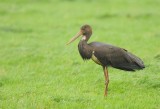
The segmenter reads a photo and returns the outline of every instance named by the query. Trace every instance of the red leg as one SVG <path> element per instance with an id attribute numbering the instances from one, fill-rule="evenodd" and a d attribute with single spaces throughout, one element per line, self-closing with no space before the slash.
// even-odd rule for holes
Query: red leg
<path id="1" fill-rule="evenodd" d="M 104 96 L 107 96 L 108 92 L 107 94 L 108 90 L 109 78 L 108 71 L 106 67 L 103 67 L 105 79 L 105 84 L 106 86 L 105 87 Z"/>

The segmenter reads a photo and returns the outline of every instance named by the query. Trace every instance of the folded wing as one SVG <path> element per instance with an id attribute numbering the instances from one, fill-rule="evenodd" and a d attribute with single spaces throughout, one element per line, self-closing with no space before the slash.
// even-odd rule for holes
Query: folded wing
<path id="1" fill-rule="evenodd" d="M 111 45 L 107 44 L 105 44 L 97 42 L 93 42 L 88 45 L 92 46 L 94 49 L 94 54 L 97 59 L 104 65 L 102 66 L 111 66 L 118 69 L 129 71 L 133 71 L 145 68 L 145 67 L 142 60 L 133 54 L 124 49 Z"/>

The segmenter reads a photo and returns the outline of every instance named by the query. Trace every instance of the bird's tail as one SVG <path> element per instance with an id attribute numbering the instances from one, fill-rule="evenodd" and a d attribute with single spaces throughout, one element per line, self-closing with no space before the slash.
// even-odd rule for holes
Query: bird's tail
<path id="1" fill-rule="evenodd" d="M 145 67 L 145 66 L 142 60 L 138 57 L 128 52 L 129 57 L 130 56 L 133 63 L 131 63 L 135 65 L 136 66 L 132 68 L 135 69 L 144 69 Z"/>
<path id="2" fill-rule="evenodd" d="M 145 66 L 143 62 L 140 58 L 136 56 L 131 53 L 127 52 L 127 55 L 125 59 L 126 59 L 127 63 L 124 63 L 120 65 L 118 65 L 118 68 L 116 65 L 116 68 L 123 70 L 130 71 L 140 70 L 145 68 Z"/>

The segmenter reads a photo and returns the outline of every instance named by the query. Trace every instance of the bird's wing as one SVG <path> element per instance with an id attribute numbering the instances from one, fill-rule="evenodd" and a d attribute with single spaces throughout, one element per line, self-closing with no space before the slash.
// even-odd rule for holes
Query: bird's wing
<path id="1" fill-rule="evenodd" d="M 140 69 L 144 68 L 144 65 L 142 60 L 136 56 L 132 54 L 126 50 L 122 48 L 117 47 L 109 44 L 105 44 L 97 42 L 93 42 L 88 45 L 92 46 L 94 48 L 93 51 L 94 49 L 94 54 L 99 61 L 105 66 L 109 66 L 109 65 L 115 68 L 117 68 L 123 70 L 134 71 L 136 69 Z"/>

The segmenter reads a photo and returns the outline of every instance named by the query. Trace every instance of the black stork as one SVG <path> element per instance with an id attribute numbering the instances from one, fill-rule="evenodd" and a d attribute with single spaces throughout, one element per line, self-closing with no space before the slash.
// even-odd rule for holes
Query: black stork
<path id="1" fill-rule="evenodd" d="M 142 60 L 136 56 L 126 50 L 122 48 L 118 47 L 108 44 L 106 44 L 98 42 L 93 42 L 88 44 L 87 42 L 91 36 L 92 34 L 92 30 L 91 26 L 87 25 L 83 25 L 80 29 L 80 30 L 67 44 L 67 45 L 74 41 L 75 40 L 80 36 L 82 36 L 82 38 L 79 43 L 78 46 L 79 52 L 82 58 L 85 60 L 91 59 L 96 63 L 102 66 L 103 68 L 105 79 L 105 89 L 104 96 L 107 96 L 109 80 L 108 70 L 106 69 L 110 66 L 121 70 L 129 71 L 133 71 L 138 70 L 145 68 L 145 67 Z"/>

